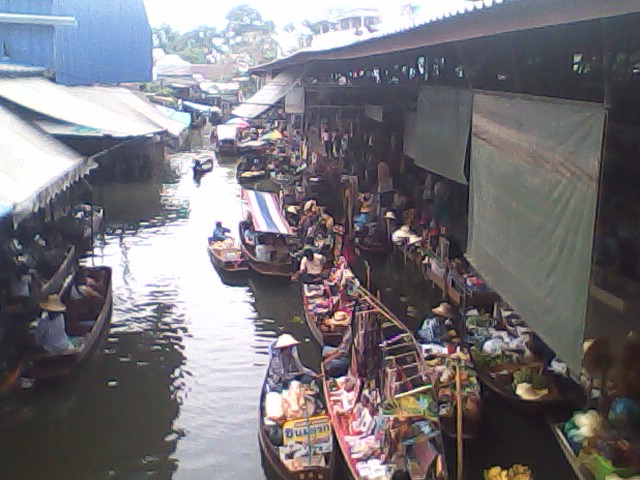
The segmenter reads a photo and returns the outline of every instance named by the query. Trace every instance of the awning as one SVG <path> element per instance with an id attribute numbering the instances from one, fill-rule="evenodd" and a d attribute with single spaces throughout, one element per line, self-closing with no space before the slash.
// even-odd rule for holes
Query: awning
<path id="1" fill-rule="evenodd" d="M 461 184 L 467 184 L 465 173 L 465 162 L 471 123 L 473 93 L 467 89 L 458 89 L 447 87 L 438 87 L 426 86 L 421 89 L 418 100 L 415 136 L 416 141 L 415 162 L 418 166 Z"/>
<path id="2" fill-rule="evenodd" d="M 470 220 L 467 256 L 472 264 L 486 280 L 572 369 L 578 373 L 580 366 L 588 295 L 605 111 L 603 105 L 520 95 L 474 93 L 470 177 Z"/>
<path id="3" fill-rule="evenodd" d="M 32 126 L 5 108 L 0 107 L 0 153 L 2 157 L 0 164 L 0 212 L 13 213 L 14 221 L 18 222 L 41 207 L 63 190 L 97 166 L 95 162 L 84 158 L 63 144 L 51 138 L 37 128 Z"/>
<path id="4" fill-rule="evenodd" d="M 174 109 L 160 105 L 153 105 L 160 113 L 169 118 L 173 121 L 177 122 L 182 125 L 183 125 L 183 129 L 191 125 L 191 115 L 186 112 L 178 111 Z"/>
<path id="5" fill-rule="evenodd" d="M 126 88 L 102 86 L 92 86 L 90 87 L 72 87 L 74 91 L 86 92 L 86 99 L 94 101 L 96 95 L 100 96 L 105 95 L 105 99 L 110 99 L 110 103 L 102 103 L 103 106 L 110 108 L 118 102 L 127 106 L 131 110 L 126 112 L 118 107 L 122 114 L 129 116 L 133 119 L 135 114 L 142 122 L 150 123 L 152 129 L 154 125 L 160 127 L 174 137 L 178 137 L 187 126 L 183 122 L 173 119 L 162 113 L 144 96 Z"/>
<path id="6" fill-rule="evenodd" d="M 302 75 L 298 70 L 290 69 L 282 72 L 268 82 L 255 94 L 242 103 L 231 112 L 235 116 L 245 118 L 254 118 L 260 115 L 269 109 L 290 91 L 291 91 L 300 80 Z"/>
<path id="7" fill-rule="evenodd" d="M 403 146 L 403 153 L 414 160 L 418 155 L 416 125 L 417 127 L 417 111 L 408 110 L 404 112 L 404 123 Z"/>
<path id="8" fill-rule="evenodd" d="M 378 122 L 383 123 L 384 107 L 380 105 L 376 105 L 365 103 L 364 108 L 364 113 L 366 117 Z"/>
<path id="9" fill-rule="evenodd" d="M 84 87 L 97 89 L 83 95 L 73 88 L 61 86 L 42 78 L 22 78 L 20 79 L 0 79 L 0 96 L 7 100 L 25 108 L 50 118 L 54 121 L 83 127 L 99 131 L 104 135 L 119 137 L 127 137 L 144 136 L 159 132 L 165 129 L 151 122 L 143 120 L 135 113 L 120 102 L 115 101 L 111 96 L 102 99 L 99 93 L 101 87 Z M 43 126 L 48 128 L 52 121 L 47 121 Z"/>
<path id="10" fill-rule="evenodd" d="M 254 228 L 256 232 L 271 233 L 286 235 L 291 235 L 292 231 L 290 226 L 284 217 L 277 195 L 273 193 L 251 190 L 244 190 L 243 196 L 251 213 Z"/>

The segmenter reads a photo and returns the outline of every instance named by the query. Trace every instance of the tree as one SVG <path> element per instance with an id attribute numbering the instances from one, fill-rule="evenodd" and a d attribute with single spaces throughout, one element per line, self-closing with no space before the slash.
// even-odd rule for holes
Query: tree
<path id="1" fill-rule="evenodd" d="M 241 24 L 258 25 L 262 24 L 262 17 L 259 11 L 246 4 L 242 4 L 232 8 L 226 16 L 226 20 L 229 22 L 227 28 L 231 25 L 236 24 Z"/>

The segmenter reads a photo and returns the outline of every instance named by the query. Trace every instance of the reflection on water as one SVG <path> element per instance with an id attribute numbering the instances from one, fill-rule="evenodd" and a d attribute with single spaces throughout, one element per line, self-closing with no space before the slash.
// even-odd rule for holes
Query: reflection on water
<path id="1" fill-rule="evenodd" d="M 95 245 L 94 255 L 84 260 L 90 264 L 104 264 L 113 267 L 114 310 L 110 332 L 92 360 L 76 375 L 57 386 L 37 386 L 19 391 L 2 403 L 2 422 L 0 479 L 160 479 L 264 479 L 256 437 L 259 392 L 267 362 L 267 346 L 278 334 L 288 330 L 301 340 L 300 353 L 306 361 L 317 364 L 319 350 L 301 319 L 298 286 L 253 277 L 242 287 L 224 285 L 209 261 L 205 243 L 217 219 L 235 232 L 241 211 L 233 164 L 216 165 L 214 171 L 204 176 L 199 187 L 193 182 L 189 157 L 178 158 L 182 180 L 174 185 L 102 189 L 109 221 L 117 227 Z M 186 218 L 162 216 L 170 208 L 184 208 Z"/>

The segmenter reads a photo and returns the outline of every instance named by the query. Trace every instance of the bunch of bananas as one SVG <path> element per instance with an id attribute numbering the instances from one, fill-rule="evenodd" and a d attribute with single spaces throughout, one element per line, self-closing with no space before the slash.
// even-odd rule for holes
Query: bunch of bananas
<path id="1" fill-rule="evenodd" d="M 503 469 L 499 466 L 494 466 L 484 471 L 484 480 L 533 480 L 531 472 L 527 466 L 519 464 L 515 464 L 507 470 Z"/>

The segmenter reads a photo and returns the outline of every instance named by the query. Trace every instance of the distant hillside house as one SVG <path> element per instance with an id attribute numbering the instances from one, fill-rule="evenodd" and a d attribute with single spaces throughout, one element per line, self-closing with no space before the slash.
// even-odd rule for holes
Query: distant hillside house
<path id="1" fill-rule="evenodd" d="M 358 9 L 342 10 L 330 13 L 329 18 L 319 20 L 314 22 L 308 22 L 307 27 L 316 35 L 320 35 L 338 31 L 352 30 L 356 31 L 365 28 L 370 30 L 374 30 L 376 25 L 380 24 L 382 20 L 379 11 L 374 8 L 356 8 Z"/>
<path id="2" fill-rule="evenodd" d="M 143 0 L 32 0 L 26 1 L 0 0 L 0 44 L 2 48 L 0 63 L 0 75 L 10 75 L 16 67 L 41 69 L 58 83 L 66 85 L 103 84 L 150 81 L 152 68 L 152 38 Z"/>

